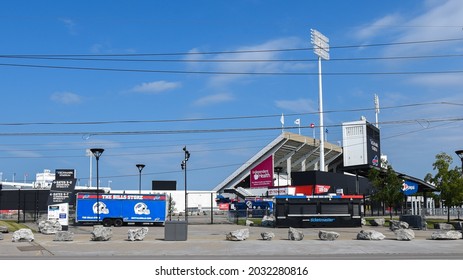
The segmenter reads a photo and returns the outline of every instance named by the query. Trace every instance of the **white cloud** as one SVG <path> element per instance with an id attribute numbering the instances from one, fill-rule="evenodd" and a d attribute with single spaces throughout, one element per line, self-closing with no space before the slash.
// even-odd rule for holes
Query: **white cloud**
<path id="1" fill-rule="evenodd" d="M 134 87 L 131 91 L 133 92 L 142 93 L 154 94 L 163 92 L 175 89 L 181 87 L 181 83 L 177 82 L 157 81 L 153 82 L 151 82 L 143 83 Z"/>
<path id="2" fill-rule="evenodd" d="M 38 152 L 33 151 L 21 150 L 7 150 L 8 153 L 15 157 L 22 158 L 39 158 L 44 156 Z"/>
<path id="3" fill-rule="evenodd" d="M 219 93 L 217 94 L 206 96 L 195 101 L 194 104 L 194 105 L 199 106 L 203 106 L 214 105 L 220 103 L 228 102 L 229 101 L 234 100 L 234 98 L 231 94 L 227 93 Z"/>
<path id="4" fill-rule="evenodd" d="M 372 23 L 367 24 L 366 26 L 357 30 L 356 34 L 355 34 L 358 38 L 362 39 L 366 39 L 374 37 L 379 35 L 383 35 L 383 31 L 389 29 L 391 25 L 395 25 L 400 24 L 401 20 L 400 16 L 396 14 L 392 14 L 394 15 L 387 15 L 381 18 L 376 20 Z"/>
<path id="5" fill-rule="evenodd" d="M 82 102 L 82 98 L 78 95 L 70 92 L 59 92 L 52 94 L 50 97 L 51 100 L 57 103 L 59 103 L 67 105 L 74 104 L 78 104 Z"/>
<path id="6" fill-rule="evenodd" d="M 461 16 L 463 13 L 463 1 L 459 0 L 454 0 L 438 1 L 430 0 L 423 3 L 423 11 L 416 16 L 412 17 L 406 14 L 393 14 L 387 15 L 368 24 L 363 28 L 356 31 L 356 36 L 361 39 L 366 40 L 379 36 L 392 35 L 395 41 L 400 42 L 409 42 L 430 40 L 456 38 L 461 38 Z M 418 49 L 416 44 L 403 45 L 398 49 L 396 45 L 388 48 L 385 54 L 390 55 L 396 55 L 413 53 L 417 56 L 417 52 L 424 52 L 438 49 L 442 50 L 443 48 L 449 51 L 449 47 L 457 47 L 462 44 L 460 40 L 455 42 L 441 42 L 438 44 L 420 44 Z"/>
<path id="7" fill-rule="evenodd" d="M 252 76 L 244 74 L 242 75 L 239 73 L 277 72 L 297 71 L 301 69 L 300 63 L 292 62 L 281 62 L 269 61 L 280 58 L 286 52 L 262 51 L 263 50 L 272 50 L 298 48 L 307 45 L 299 38 L 291 37 L 267 41 L 261 44 L 244 46 L 229 50 L 230 52 L 207 57 L 212 60 L 232 60 L 236 61 L 243 60 L 260 60 L 263 62 L 228 62 L 212 63 L 205 66 L 205 64 L 190 62 L 189 65 L 192 71 L 204 71 L 217 72 L 236 73 L 234 74 L 216 75 L 210 79 L 209 84 L 213 87 L 218 88 L 226 86 L 238 80 L 251 77 Z M 188 56 L 189 59 L 198 59 L 202 57 L 198 55 Z M 198 49 L 193 49 L 191 53 L 202 52 Z"/>
<path id="8" fill-rule="evenodd" d="M 76 25 L 75 21 L 69 18 L 60 18 L 59 21 L 61 21 L 65 26 L 68 30 L 70 34 L 75 35 L 76 33 Z"/>
<path id="9" fill-rule="evenodd" d="M 299 113 L 304 112 L 316 112 L 317 110 L 317 106 L 312 100 L 306 99 L 297 99 L 295 100 L 279 100 L 275 101 L 275 103 L 277 107 L 286 111 Z"/>
<path id="10" fill-rule="evenodd" d="M 417 84 L 423 86 L 431 86 L 448 87 L 463 86 L 463 80 L 461 74 L 430 74 L 426 75 L 423 75 L 414 77 L 410 79 L 409 78 L 409 82 L 413 84 Z"/>

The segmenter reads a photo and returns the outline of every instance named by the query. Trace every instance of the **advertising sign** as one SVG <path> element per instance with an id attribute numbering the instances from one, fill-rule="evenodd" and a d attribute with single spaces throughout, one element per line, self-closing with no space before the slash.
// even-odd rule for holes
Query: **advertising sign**
<path id="1" fill-rule="evenodd" d="M 331 187 L 332 186 L 326 185 L 315 185 L 314 192 L 314 194 L 324 194 L 328 193 Z"/>
<path id="2" fill-rule="evenodd" d="M 49 205 L 48 208 L 48 220 L 58 220 L 61 225 L 64 226 L 68 226 L 68 222 L 69 208 L 68 203 L 63 203 L 61 204 Z"/>
<path id="3" fill-rule="evenodd" d="M 62 226 L 66 227 L 68 226 L 69 210 L 69 205 L 70 197 L 73 192 L 75 188 L 76 183 L 75 174 L 74 170 L 70 169 L 57 169 L 55 172 L 55 180 L 53 181 L 47 203 L 48 205 L 48 220 L 58 220 Z"/>
<path id="4" fill-rule="evenodd" d="M 73 192 L 75 188 L 76 182 L 74 170 L 68 169 L 56 169 L 56 176 L 53 182 L 50 190 L 50 194 L 48 200 L 48 205 L 51 205 L 65 203 L 69 203 L 70 196 Z"/>
<path id="5" fill-rule="evenodd" d="M 404 194 L 405 195 L 411 195 L 417 193 L 418 189 L 418 184 L 414 182 L 406 180 L 405 180 L 402 186 L 402 191 Z"/>
<path id="6" fill-rule="evenodd" d="M 270 156 L 259 164 L 250 171 L 250 187 L 253 188 L 265 188 L 272 187 L 273 185 L 273 157 L 271 154 Z"/>
<path id="7" fill-rule="evenodd" d="M 367 129 L 367 146 L 368 164 L 369 164 L 373 166 L 379 167 L 381 163 L 380 142 L 380 138 L 379 131 L 376 127 L 371 124 L 367 123 L 366 127 Z"/>
<path id="8" fill-rule="evenodd" d="M 269 188 L 267 194 L 269 196 L 286 195 L 288 194 L 288 187 L 278 187 L 276 188 Z"/>

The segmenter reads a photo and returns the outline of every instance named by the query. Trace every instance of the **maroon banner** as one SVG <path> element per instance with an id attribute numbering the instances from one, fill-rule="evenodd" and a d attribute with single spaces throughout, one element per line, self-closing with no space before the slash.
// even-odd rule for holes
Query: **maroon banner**
<path id="1" fill-rule="evenodd" d="M 273 155 L 271 155 L 251 170 L 250 175 L 250 187 L 253 188 L 263 188 L 272 187 L 273 185 Z"/>

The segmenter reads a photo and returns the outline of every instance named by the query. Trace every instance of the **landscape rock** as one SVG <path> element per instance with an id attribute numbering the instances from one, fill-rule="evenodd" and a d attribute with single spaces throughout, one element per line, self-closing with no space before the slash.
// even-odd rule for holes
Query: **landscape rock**
<path id="1" fill-rule="evenodd" d="M 226 240 L 235 241 L 243 241 L 249 238 L 249 229 L 240 229 L 238 230 L 237 230 L 227 233 L 226 238 Z"/>
<path id="2" fill-rule="evenodd" d="M 73 241 L 74 235 L 74 233 L 69 231 L 58 231 L 57 233 L 56 231 L 53 241 Z"/>
<path id="3" fill-rule="evenodd" d="M 109 241 L 112 236 L 112 228 L 108 227 L 105 227 L 101 225 L 95 225 L 93 228 L 91 241 Z"/>
<path id="4" fill-rule="evenodd" d="M 332 231 L 326 231 L 320 230 L 318 235 L 321 240 L 333 241 L 337 239 L 340 235 L 339 233 Z"/>
<path id="5" fill-rule="evenodd" d="M 383 240 L 385 237 L 385 235 L 380 232 L 373 230 L 361 230 L 357 235 L 357 240 Z"/>
<path id="6" fill-rule="evenodd" d="M 395 231 L 399 229 L 409 229 L 409 224 L 407 222 L 403 221 L 394 220 L 390 220 L 390 225 L 389 227 L 391 231 Z"/>
<path id="7" fill-rule="evenodd" d="M 453 230 L 454 228 L 455 227 L 451 224 L 443 223 L 435 223 L 434 225 L 434 229 L 449 230 Z"/>
<path id="8" fill-rule="evenodd" d="M 143 228 L 129 229 L 128 232 L 128 240 L 133 241 L 140 241 L 144 240 L 144 239 L 147 234 L 149 230 L 147 227 L 141 227 Z"/>
<path id="9" fill-rule="evenodd" d="M 463 228 L 463 222 L 459 221 L 460 222 L 453 222 L 451 223 L 453 226 L 455 230 L 462 230 Z"/>
<path id="10" fill-rule="evenodd" d="M 254 226 L 254 222 L 250 220 L 246 220 L 246 226 Z"/>
<path id="11" fill-rule="evenodd" d="M 291 240 L 295 241 L 299 241 L 303 240 L 304 236 L 303 232 L 291 227 L 290 227 L 288 231 L 288 239 Z"/>
<path id="12" fill-rule="evenodd" d="M 0 226 L 0 233 L 8 233 L 9 231 L 7 226 Z"/>
<path id="13" fill-rule="evenodd" d="M 462 237 L 462 233 L 458 231 L 452 230 L 442 230 L 440 231 L 436 231 L 432 233 L 431 238 L 433 240 L 454 240 L 461 239 Z"/>
<path id="14" fill-rule="evenodd" d="M 385 223 L 385 219 L 383 218 L 376 218 L 374 219 L 369 221 L 370 225 L 375 226 L 383 226 Z"/>
<path id="15" fill-rule="evenodd" d="M 261 226 L 266 227 L 274 227 L 275 221 L 275 217 L 272 215 L 268 215 L 270 216 L 265 216 L 263 217 L 261 222 Z"/>
<path id="16" fill-rule="evenodd" d="M 20 229 L 14 232 L 12 238 L 12 242 L 19 242 L 23 241 L 32 242 L 34 239 L 34 235 L 31 229 L 27 229 L 23 228 L 25 229 Z"/>
<path id="17" fill-rule="evenodd" d="M 414 239 L 415 237 L 414 231 L 411 229 L 405 229 L 401 228 L 403 229 L 398 229 L 394 231 L 394 233 L 396 237 L 397 240 L 404 241 L 410 241 Z"/>
<path id="18" fill-rule="evenodd" d="M 62 230 L 62 227 L 58 220 L 43 220 L 38 222 L 38 231 L 44 234 L 54 234 L 57 232 Z"/>
<path id="19" fill-rule="evenodd" d="M 271 241 L 275 236 L 276 235 L 272 232 L 263 232 L 262 231 L 261 236 L 263 240 Z"/>

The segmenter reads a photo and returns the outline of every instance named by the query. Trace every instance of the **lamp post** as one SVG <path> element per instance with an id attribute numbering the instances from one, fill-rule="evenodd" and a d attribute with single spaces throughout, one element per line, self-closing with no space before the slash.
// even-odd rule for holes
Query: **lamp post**
<path id="1" fill-rule="evenodd" d="M 463 173 L 463 150 L 458 150 L 454 152 L 460 157 L 462 166 L 462 175 Z"/>
<path id="2" fill-rule="evenodd" d="M 136 164 L 137 169 L 138 167 L 139 173 L 139 194 L 141 194 L 141 173 L 143 169 L 146 166 L 143 164 Z"/>
<path id="3" fill-rule="evenodd" d="M 319 109 L 320 131 L 320 153 L 319 166 L 320 164 L 319 171 L 325 171 L 324 144 L 325 139 L 324 135 L 325 131 L 323 120 L 323 105 L 322 82 L 321 63 L 322 57 L 325 61 L 330 59 L 329 52 L 329 39 L 325 36 L 316 30 L 311 29 L 311 42 L 314 47 L 314 53 L 318 56 L 319 80 Z"/>
<path id="4" fill-rule="evenodd" d="M 184 159 L 181 164 L 182 171 L 183 170 L 184 170 L 184 174 L 185 192 L 185 221 L 188 221 L 188 213 L 187 209 L 188 205 L 187 200 L 187 161 L 188 161 L 190 157 L 190 152 L 186 149 L 186 145 L 183 149 L 184 153 Z"/>
<path id="5" fill-rule="evenodd" d="M 98 224 L 100 220 L 100 213 L 99 194 L 99 159 L 102 154 L 104 151 L 104 149 L 100 148 L 92 148 L 90 150 L 95 157 L 96 159 L 96 174 L 97 198 L 97 220 Z"/>

